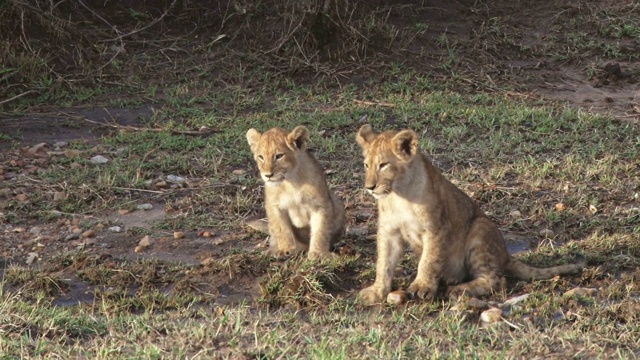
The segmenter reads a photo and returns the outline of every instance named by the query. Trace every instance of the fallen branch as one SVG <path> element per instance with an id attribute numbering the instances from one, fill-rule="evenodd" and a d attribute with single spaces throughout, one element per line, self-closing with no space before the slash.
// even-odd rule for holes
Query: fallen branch
<path id="1" fill-rule="evenodd" d="M 377 106 L 394 108 L 396 105 L 392 103 L 382 102 L 372 101 L 360 100 L 354 99 L 353 102 L 359 105 L 368 106 Z"/>
<path id="2" fill-rule="evenodd" d="M 27 95 L 31 93 L 38 92 L 35 90 L 31 90 L 27 91 L 12 97 L 13 98 L 6 99 L 2 101 L 0 101 L 0 105 L 10 102 L 19 98 Z"/>
<path id="3" fill-rule="evenodd" d="M 203 128 L 202 130 L 193 131 L 185 130 L 169 130 L 161 128 L 143 128 L 127 125 L 123 125 L 111 123 L 104 123 L 95 121 L 85 118 L 80 118 L 83 120 L 90 123 L 102 126 L 114 128 L 121 130 L 127 131 L 158 132 L 162 132 L 167 131 L 173 134 L 185 135 L 196 136 L 205 136 L 218 131 L 211 129 L 207 128 Z"/>

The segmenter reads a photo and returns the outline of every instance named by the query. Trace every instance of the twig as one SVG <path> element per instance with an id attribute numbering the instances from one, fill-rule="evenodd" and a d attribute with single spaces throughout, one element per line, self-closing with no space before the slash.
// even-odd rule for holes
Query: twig
<path id="1" fill-rule="evenodd" d="M 173 1 L 170 5 L 161 16 L 153 21 L 147 25 L 139 29 L 137 29 L 125 34 L 123 34 L 115 38 L 107 40 L 104 40 L 104 42 L 111 41 L 116 41 L 121 40 L 125 37 L 127 37 L 145 30 L 146 29 L 154 25 L 163 19 L 173 7 L 177 1 L 178 0 L 173 0 Z"/>
<path id="2" fill-rule="evenodd" d="M 370 101 L 354 99 L 353 102 L 359 105 L 370 106 L 374 106 L 389 107 L 393 108 L 397 106 L 396 105 L 391 103 L 384 102 Z"/>
<path id="3" fill-rule="evenodd" d="M 110 27 L 117 33 L 119 34 L 121 33 L 117 28 L 102 17 L 90 8 L 81 0 L 79 0 L 79 3 L 97 17 L 105 23 Z"/>
<path id="4" fill-rule="evenodd" d="M 192 131 L 184 130 L 186 131 L 176 130 L 168 130 L 161 128 L 144 128 L 136 127 L 128 125 L 123 125 L 108 123 L 103 123 L 95 121 L 85 118 L 80 118 L 83 120 L 97 125 L 114 128 L 127 131 L 140 131 L 159 132 L 168 131 L 174 134 L 185 135 L 201 136 L 208 135 L 217 131 L 212 129 L 208 129 L 201 131 Z"/>
<path id="5" fill-rule="evenodd" d="M 31 93 L 38 92 L 35 90 L 29 90 L 27 91 L 22 93 L 12 97 L 13 98 L 6 99 L 2 101 L 0 101 L 0 105 L 2 105 L 9 102 L 17 99 Z"/>
<path id="6" fill-rule="evenodd" d="M 158 191 L 143 189 L 130 188 L 120 187 L 111 187 L 114 189 L 131 191 L 146 192 L 158 194 L 163 194 L 166 192 L 162 191 Z"/>

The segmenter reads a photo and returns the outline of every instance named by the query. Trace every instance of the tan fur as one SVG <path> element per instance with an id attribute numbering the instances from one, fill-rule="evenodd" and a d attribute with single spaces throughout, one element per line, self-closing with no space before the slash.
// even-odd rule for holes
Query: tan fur
<path id="1" fill-rule="evenodd" d="M 270 129 L 263 134 L 254 129 L 248 130 L 246 136 L 265 185 L 265 207 L 267 215 L 269 231 L 272 239 L 270 251 L 274 256 L 284 256 L 307 250 L 309 259 L 331 256 L 330 249 L 340 238 L 344 230 L 345 216 L 342 202 L 328 189 L 323 171 L 317 160 L 305 150 L 309 134 L 305 126 L 299 126 L 289 133 L 279 128 Z"/>
<path id="2" fill-rule="evenodd" d="M 583 264 L 564 265 L 543 269 L 531 267 L 512 258 L 508 255 L 503 237 L 497 226 L 490 220 L 468 196 L 446 179 L 419 151 L 417 134 L 411 130 L 376 132 L 368 125 L 363 125 L 357 133 L 356 140 L 362 149 L 366 171 L 365 188 L 377 199 L 379 216 L 378 221 L 376 278 L 373 285 L 362 290 L 359 296 L 366 303 L 378 303 L 384 300 L 391 288 L 394 271 L 407 246 L 411 247 L 419 258 L 417 276 L 407 290 L 412 295 L 433 300 L 441 284 L 454 285 L 449 288 L 450 297 L 458 297 L 466 293 L 472 296 L 480 296 L 492 293 L 505 285 L 504 274 L 523 279 L 537 279 L 550 278 L 557 274 L 569 274 L 581 271 Z"/>

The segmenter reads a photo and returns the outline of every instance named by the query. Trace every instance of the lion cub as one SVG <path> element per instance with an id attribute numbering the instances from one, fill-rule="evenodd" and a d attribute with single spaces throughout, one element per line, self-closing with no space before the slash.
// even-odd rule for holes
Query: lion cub
<path id="1" fill-rule="evenodd" d="M 270 253 L 276 256 L 283 256 L 307 250 L 309 260 L 331 256 L 330 249 L 340 238 L 344 230 L 345 218 L 343 204 L 328 188 L 323 170 L 317 160 L 305 150 L 310 131 L 304 126 L 299 126 L 289 133 L 279 128 L 273 128 L 262 134 L 255 129 L 248 130 L 246 136 L 265 185 L 265 207 L 267 215 L 269 232 L 272 239 L 270 249 Z"/>
<path id="2" fill-rule="evenodd" d="M 412 295 L 422 298 L 433 299 L 436 295 L 440 284 L 456 285 L 449 288 L 449 295 L 454 298 L 464 295 L 481 296 L 502 288 L 505 283 L 504 274 L 521 279 L 539 279 L 550 278 L 557 274 L 571 274 L 581 272 L 583 264 L 564 265 L 543 269 L 531 267 L 512 258 L 507 252 L 504 239 L 498 228 L 467 195 L 443 177 L 439 171 L 420 153 L 417 134 L 412 130 L 375 132 L 370 125 L 364 125 L 358 131 L 356 139 L 363 151 L 365 170 L 365 188 L 377 199 L 379 216 L 378 222 L 376 278 L 373 285 L 360 291 L 359 297 L 366 303 L 378 303 L 384 300 L 391 288 L 394 271 L 408 244 L 419 258 L 416 278 L 407 290 Z"/>

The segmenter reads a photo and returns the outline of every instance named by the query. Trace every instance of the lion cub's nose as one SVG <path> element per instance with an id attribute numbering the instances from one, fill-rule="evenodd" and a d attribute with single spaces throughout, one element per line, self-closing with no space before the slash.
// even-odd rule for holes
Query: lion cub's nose
<path id="1" fill-rule="evenodd" d="M 269 179 L 273 176 L 273 172 L 271 173 L 267 173 L 263 174 L 264 177 L 268 179 Z"/>
<path id="2" fill-rule="evenodd" d="M 372 184 L 374 185 L 365 185 L 365 188 L 370 191 L 374 190 L 376 188 L 376 184 Z"/>

